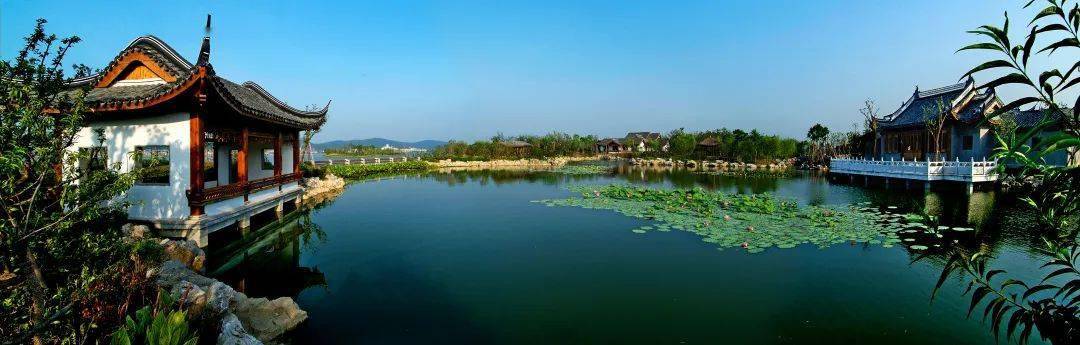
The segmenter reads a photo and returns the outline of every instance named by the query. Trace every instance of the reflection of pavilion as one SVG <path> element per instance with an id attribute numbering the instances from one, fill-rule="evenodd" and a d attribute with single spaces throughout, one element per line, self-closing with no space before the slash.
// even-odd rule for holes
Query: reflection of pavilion
<path id="1" fill-rule="evenodd" d="M 209 256 L 212 261 L 209 268 L 210 274 L 252 297 L 275 297 L 286 296 L 295 297 L 302 291 L 313 286 L 326 286 L 327 282 L 323 273 L 316 267 L 304 267 L 299 264 L 303 245 L 313 240 L 319 240 L 323 235 L 322 230 L 308 220 L 306 211 L 301 211 L 292 214 L 279 221 L 274 222 L 258 230 L 251 232 L 221 248 L 213 248 Z"/>
<path id="2" fill-rule="evenodd" d="M 936 192 L 931 192 L 924 195 L 922 211 L 928 215 L 938 217 L 943 223 L 971 225 L 979 229 L 992 218 L 996 197 L 995 192 L 991 191 L 975 192 L 964 198 L 953 195 L 951 199 Z"/>

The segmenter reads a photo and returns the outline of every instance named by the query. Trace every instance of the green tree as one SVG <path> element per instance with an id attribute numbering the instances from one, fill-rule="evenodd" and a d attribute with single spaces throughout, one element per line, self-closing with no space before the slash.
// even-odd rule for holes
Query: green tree
<path id="1" fill-rule="evenodd" d="M 810 159 L 814 162 L 823 162 L 827 155 L 826 139 L 828 138 L 830 131 L 828 128 L 820 124 L 815 124 L 808 130 L 807 135 L 808 140 L 813 144 L 810 147 Z"/>
<path id="2" fill-rule="evenodd" d="M 110 289 L 99 284 L 117 262 L 126 262 L 118 225 L 125 204 L 115 199 L 134 182 L 134 175 L 119 173 L 115 164 L 86 169 L 79 165 L 101 150 L 75 150 L 71 148 L 85 122 L 84 90 L 69 90 L 65 84 L 73 79 L 66 77 L 62 63 L 69 49 L 80 40 L 76 36 L 60 39 L 44 32 L 44 20 L 39 19 L 33 33 L 25 39 L 26 46 L 10 61 L 0 61 L 0 218 L 0 310 L 0 339 L 14 343 L 30 342 L 35 343 L 82 342 L 95 326 L 87 300 L 98 298 L 95 293 Z M 74 66 L 74 77 L 87 76 L 89 69 L 84 66 Z"/>

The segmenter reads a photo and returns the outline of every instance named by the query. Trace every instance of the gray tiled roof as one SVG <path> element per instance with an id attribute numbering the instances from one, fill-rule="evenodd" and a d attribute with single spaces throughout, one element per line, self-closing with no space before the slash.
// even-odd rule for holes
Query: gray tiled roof
<path id="1" fill-rule="evenodd" d="M 313 128 L 321 126 L 326 120 L 326 114 L 329 104 L 321 110 L 315 111 L 305 111 L 294 108 L 282 102 L 267 92 L 258 85 L 252 82 L 246 82 L 241 85 L 215 75 L 210 77 L 211 84 L 227 103 L 232 106 L 239 112 L 245 115 L 304 128 Z"/>
<path id="2" fill-rule="evenodd" d="M 1059 121 L 1061 117 L 1061 113 L 1050 112 L 1045 109 L 1028 109 L 1030 110 L 1017 111 L 1019 110 L 1010 111 L 1007 116 L 1011 116 L 1013 121 L 1015 121 L 1016 125 L 1021 128 L 1029 128 L 1038 125 L 1044 118 L 1050 121 Z M 1072 109 L 1062 109 L 1066 113 L 1070 113 Z"/>
<path id="3" fill-rule="evenodd" d="M 923 125 L 928 115 L 937 111 L 937 108 L 942 104 L 947 110 L 951 103 L 963 93 L 966 83 L 961 83 L 940 88 L 924 91 L 919 91 L 907 102 L 899 109 L 887 118 L 890 120 L 881 121 L 880 126 L 883 128 L 897 128 L 919 126 Z"/>
<path id="4" fill-rule="evenodd" d="M 158 38 L 151 36 L 145 36 L 136 39 L 109 64 L 105 71 L 114 68 L 122 57 L 132 52 L 139 51 L 149 56 L 167 72 L 177 79 L 175 82 L 150 85 L 128 85 L 89 89 L 85 101 L 92 106 L 145 101 L 162 96 L 180 86 L 196 75 L 198 68 L 182 57 L 172 48 Z M 320 127 L 325 121 L 329 103 L 323 109 L 315 111 L 305 111 L 294 108 L 281 101 L 253 82 L 238 84 L 216 75 L 212 67 L 207 65 L 207 87 L 241 115 L 288 126 L 306 129 Z M 74 91 L 95 84 L 104 76 L 105 72 L 100 74 L 76 80 L 69 84 Z"/>

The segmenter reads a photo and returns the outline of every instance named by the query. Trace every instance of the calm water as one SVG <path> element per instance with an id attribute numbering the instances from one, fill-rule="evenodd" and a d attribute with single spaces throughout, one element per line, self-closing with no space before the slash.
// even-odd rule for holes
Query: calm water
<path id="1" fill-rule="evenodd" d="M 617 174 L 581 176 L 505 171 L 430 173 L 354 183 L 338 198 L 314 211 L 296 213 L 281 226 L 268 227 L 210 252 L 219 276 L 253 296 L 292 296 L 311 315 L 308 321 L 292 335 L 295 343 L 382 343 L 553 344 L 579 343 L 798 344 L 971 344 L 995 341 L 979 319 L 966 319 L 967 297 L 959 295 L 965 284 L 954 278 L 931 305 L 928 297 L 940 271 L 939 259 L 912 261 L 908 248 L 847 244 L 822 249 L 809 245 L 750 254 L 738 249 L 720 250 L 690 232 L 634 234 L 629 230 L 649 222 L 608 211 L 543 206 L 530 200 L 569 197 L 566 185 L 627 183 L 682 187 L 696 186 L 733 192 L 768 193 L 799 199 L 803 204 L 847 204 L 865 201 L 908 208 L 924 208 L 951 224 L 973 224 L 980 233 L 956 245 L 990 247 L 998 257 L 996 265 L 1030 278 L 1041 260 L 1027 248 L 1034 240 L 1009 223 L 1010 206 L 991 191 L 967 197 L 959 190 L 937 191 L 926 196 L 922 191 L 872 189 L 829 183 L 824 177 L 805 174 L 783 179 L 740 179 L 672 171 L 649 171 L 620 166 Z"/>

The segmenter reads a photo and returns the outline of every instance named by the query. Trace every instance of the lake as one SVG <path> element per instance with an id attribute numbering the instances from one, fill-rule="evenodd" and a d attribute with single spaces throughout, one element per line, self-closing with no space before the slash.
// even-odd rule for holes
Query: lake
<path id="1" fill-rule="evenodd" d="M 351 183 L 341 196 L 313 210 L 297 212 L 280 223 L 246 235 L 227 246 L 210 248 L 211 272 L 252 296 L 292 296 L 309 315 L 308 321 L 290 335 L 293 342 L 302 344 L 365 343 L 385 344 L 450 343 L 473 344 L 663 343 L 712 344 L 969 344 L 995 341 L 978 314 L 967 320 L 968 297 L 960 295 L 967 282 L 952 278 L 931 304 L 930 293 L 941 271 L 942 259 L 933 257 L 912 262 L 918 253 L 901 244 L 890 248 L 862 243 L 845 243 L 823 248 L 806 244 L 789 249 L 771 248 L 753 255 L 740 248 L 720 249 L 687 231 L 634 233 L 630 230 L 653 222 L 606 210 L 547 206 L 531 201 L 572 197 L 566 186 L 628 184 L 681 188 L 700 187 L 734 193 L 769 193 L 808 205 L 847 205 L 867 202 L 877 206 L 898 206 L 901 211 L 925 210 L 941 218 L 941 223 L 978 229 L 950 245 L 989 248 L 996 256 L 995 267 L 1022 273 L 1015 278 L 1037 278 L 1033 269 L 1045 261 L 1031 249 L 1036 241 L 1011 215 L 1018 213 L 1010 201 L 994 192 L 977 192 L 968 197 L 960 187 L 934 191 L 870 188 L 831 183 L 822 175 L 807 173 L 781 178 L 740 178 L 701 174 L 677 169 L 658 170 L 619 165 L 613 174 L 575 175 L 511 170 L 431 172 Z"/>

